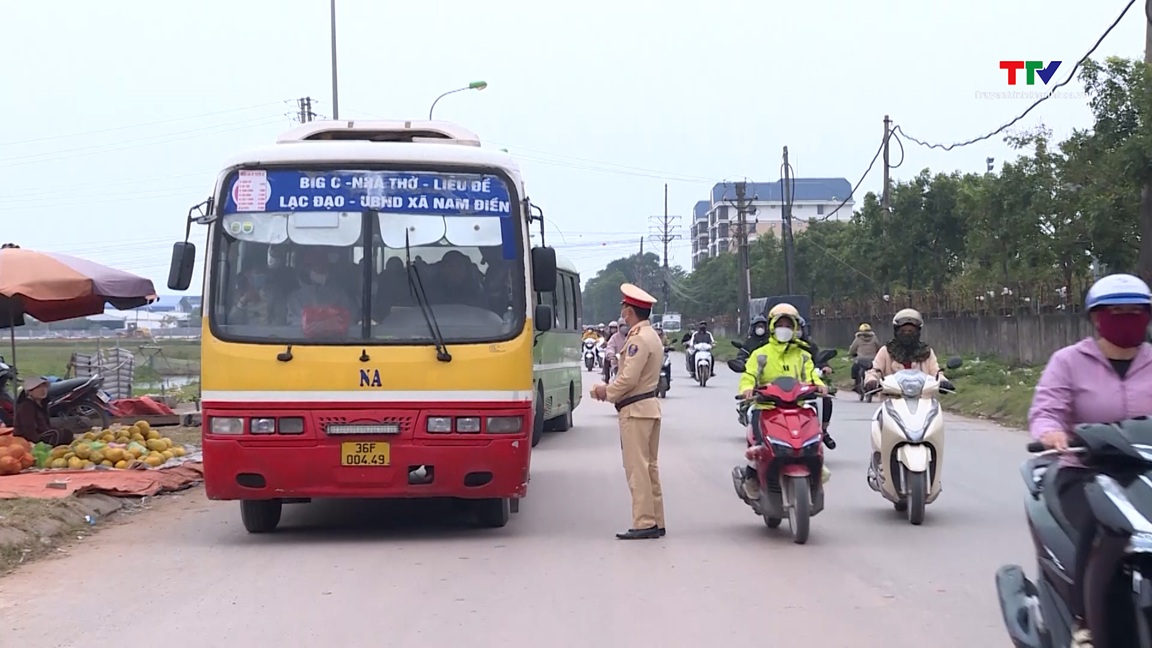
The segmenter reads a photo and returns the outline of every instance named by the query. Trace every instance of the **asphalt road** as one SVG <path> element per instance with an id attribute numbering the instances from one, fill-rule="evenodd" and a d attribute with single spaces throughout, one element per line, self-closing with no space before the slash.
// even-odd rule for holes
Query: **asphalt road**
<path id="1" fill-rule="evenodd" d="M 677 358 L 672 391 L 665 402 L 661 461 L 669 535 L 656 541 L 616 541 L 614 533 L 629 526 L 629 506 L 612 407 L 586 399 L 577 410 L 575 428 L 547 436 L 535 451 L 530 495 L 504 530 L 473 530 L 448 507 L 425 503 L 325 502 L 287 507 L 280 532 L 270 536 L 246 535 L 235 503 L 207 502 L 200 491 L 78 543 L 60 558 L 33 564 L 0 581 L 0 644 L 24 648 L 251 647 L 573 647 L 768 645 L 782 648 L 1007 646 L 993 587 L 993 571 L 1004 562 L 1031 564 L 1018 466 L 1024 455 L 1024 434 L 956 417 L 949 418 L 943 492 L 920 527 L 913 527 L 865 483 L 869 407 L 842 393 L 832 425 L 840 447 L 830 453 L 826 509 L 814 519 L 808 545 L 793 545 L 784 526 L 771 531 L 734 495 L 729 470 L 741 461 L 744 441 L 733 412 L 736 376 L 724 369 L 706 389 L 689 382 Z"/>

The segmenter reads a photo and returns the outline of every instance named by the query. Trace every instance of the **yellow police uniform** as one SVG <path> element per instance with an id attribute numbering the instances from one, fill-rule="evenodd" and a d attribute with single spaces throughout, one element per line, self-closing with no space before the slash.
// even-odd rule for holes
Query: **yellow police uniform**
<path id="1" fill-rule="evenodd" d="M 658 452 L 661 422 L 661 406 L 655 395 L 663 363 L 663 345 L 648 320 L 642 320 L 630 327 L 623 346 L 619 370 L 615 380 L 606 388 L 607 400 L 617 407 L 624 468 L 631 493 L 633 523 L 629 531 L 618 535 L 622 539 L 640 539 L 663 536 L 665 527 L 663 500 L 658 468 Z M 651 309 L 657 300 L 643 290 L 626 282 L 621 287 L 623 305 Z"/>

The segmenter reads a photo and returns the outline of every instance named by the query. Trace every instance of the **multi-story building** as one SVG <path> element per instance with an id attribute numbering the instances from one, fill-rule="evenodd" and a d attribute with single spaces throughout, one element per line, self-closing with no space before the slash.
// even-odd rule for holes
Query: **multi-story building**
<path id="1" fill-rule="evenodd" d="M 694 207 L 691 234 L 693 268 L 702 260 L 735 249 L 733 238 L 738 235 L 735 182 L 718 183 L 712 188 L 710 200 L 697 202 Z M 810 222 L 825 220 L 848 220 L 852 217 L 854 202 L 850 197 L 852 186 L 846 178 L 795 178 L 792 193 L 793 233 L 804 231 Z M 768 232 L 781 237 L 783 222 L 783 184 L 778 182 L 747 182 L 746 198 L 749 209 L 746 220 L 750 240 Z"/>

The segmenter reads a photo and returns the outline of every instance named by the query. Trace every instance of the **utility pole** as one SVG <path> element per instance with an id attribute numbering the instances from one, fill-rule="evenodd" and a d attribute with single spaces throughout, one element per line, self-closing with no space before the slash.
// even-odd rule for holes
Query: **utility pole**
<path id="1" fill-rule="evenodd" d="M 643 289 L 644 251 L 644 237 L 640 237 L 640 244 L 639 253 L 637 258 L 636 279 L 636 285 L 642 289 Z"/>
<path id="2" fill-rule="evenodd" d="M 748 312 L 750 297 L 750 276 L 748 250 L 748 236 L 747 217 L 748 213 L 747 184 L 744 180 L 735 184 L 737 219 L 737 231 L 736 236 L 738 247 L 738 265 L 739 293 L 737 305 L 737 331 L 743 331 L 745 324 L 751 321 Z"/>
<path id="3" fill-rule="evenodd" d="M 1146 182 L 1142 188 L 1139 210 L 1139 217 L 1141 240 L 1139 248 L 1137 266 L 1139 275 L 1146 281 L 1152 281 L 1152 182 Z M 1144 60 L 1146 65 L 1152 65 L 1152 14 L 1146 11 L 1145 54 Z"/>
<path id="4" fill-rule="evenodd" d="M 650 240 L 662 244 L 663 248 L 662 264 L 663 268 L 662 289 L 663 312 L 667 313 L 669 309 L 669 286 L 668 282 L 669 270 L 669 242 L 682 238 L 680 234 L 675 232 L 680 226 L 674 223 L 681 218 L 677 216 L 670 216 L 668 212 L 668 183 L 664 184 L 664 215 L 650 217 L 650 228 L 656 229 L 654 233 L 649 235 Z"/>
<path id="5" fill-rule="evenodd" d="M 316 116 L 312 109 L 312 101 L 311 97 L 304 97 L 299 99 L 298 100 L 298 112 L 297 117 L 300 123 L 306 123 L 314 120 Z"/>
<path id="6" fill-rule="evenodd" d="M 884 115 L 883 161 L 883 186 L 881 198 L 882 211 L 886 216 L 890 211 L 890 165 L 889 144 L 891 136 L 891 121 L 888 115 Z"/>
<path id="7" fill-rule="evenodd" d="M 792 181 L 791 167 L 788 157 L 788 146 L 783 146 L 783 184 L 782 197 L 783 201 L 782 218 L 782 232 L 784 240 L 786 292 L 790 295 L 795 294 L 794 287 L 794 241 L 792 223 L 792 205 L 794 197 L 792 195 Z"/>
<path id="8" fill-rule="evenodd" d="M 339 120 L 339 115 L 338 82 L 337 71 L 337 42 L 336 19 L 336 0 L 330 0 L 330 26 L 331 68 L 332 102 L 333 120 Z"/>

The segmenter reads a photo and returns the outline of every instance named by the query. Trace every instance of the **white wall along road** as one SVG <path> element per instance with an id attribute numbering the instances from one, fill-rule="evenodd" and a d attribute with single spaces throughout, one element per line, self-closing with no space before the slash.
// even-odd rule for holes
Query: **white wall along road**
<path id="1" fill-rule="evenodd" d="M 793 545 L 785 527 L 770 531 L 733 493 L 729 469 L 742 461 L 744 442 L 734 414 L 735 375 L 722 366 L 704 389 L 685 377 L 683 359 L 674 359 L 674 385 L 664 406 L 661 458 L 669 534 L 662 540 L 623 542 L 613 539 L 631 521 L 613 407 L 587 399 L 577 408 L 573 430 L 547 435 L 535 451 L 529 496 L 505 529 L 475 530 L 449 505 L 424 502 L 326 502 L 286 507 L 280 532 L 259 537 L 244 533 L 236 503 L 206 502 L 200 490 L 183 496 L 195 505 L 160 504 L 167 511 L 146 514 L 76 544 L 62 558 L 33 564 L 0 581 L 0 613 L 6 643 L 24 648 L 119 648 L 163 642 L 166 648 L 330 645 L 357 648 L 460 645 L 547 648 L 647 645 L 694 648 L 760 640 L 774 646 L 837 648 L 943 648 L 1006 645 L 992 574 L 1002 563 L 1034 564 L 1024 521 L 1019 463 L 1026 457 L 1024 433 L 950 415 L 941 499 L 929 506 L 924 526 L 913 527 L 864 482 L 868 451 L 867 420 L 875 409 L 847 394 L 837 401 L 833 429 L 840 447 L 828 453 L 833 478 L 827 486 L 826 510 L 813 519 L 809 544 Z"/>

